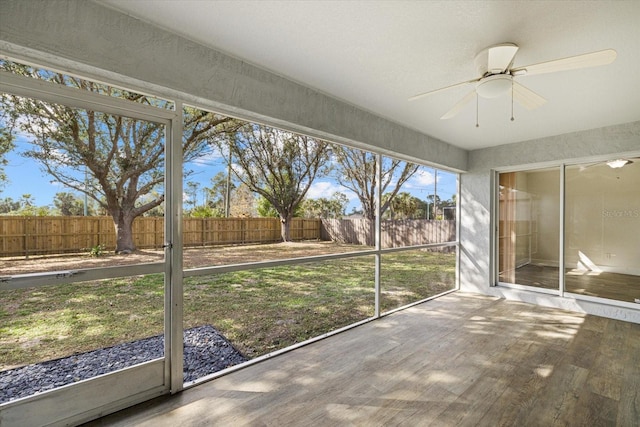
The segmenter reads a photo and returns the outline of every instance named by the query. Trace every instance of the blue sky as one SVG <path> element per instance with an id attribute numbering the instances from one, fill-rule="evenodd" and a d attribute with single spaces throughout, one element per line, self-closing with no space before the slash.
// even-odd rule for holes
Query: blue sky
<path id="1" fill-rule="evenodd" d="M 0 198 L 10 197 L 15 200 L 20 199 L 23 194 L 31 194 L 37 206 L 53 205 L 53 199 L 56 193 L 70 190 L 58 183 L 52 181 L 52 177 L 46 174 L 38 163 L 19 154 L 28 147 L 23 135 L 16 139 L 16 148 L 7 155 L 8 164 L 4 169 L 10 181 L 0 192 Z M 221 171 L 226 171 L 226 167 L 220 157 L 214 154 L 206 158 L 185 167 L 193 171 L 193 175 L 185 180 L 185 189 L 187 181 L 194 181 L 200 183 L 200 190 L 206 186 L 211 186 L 211 178 Z M 350 200 L 345 212 L 350 213 L 353 208 L 360 209 L 360 204 L 355 195 L 339 185 L 336 181 L 328 177 L 324 177 L 315 180 L 307 194 L 307 198 L 330 197 L 336 190 L 345 193 Z M 422 200 L 426 199 L 428 195 L 433 194 L 435 178 L 433 168 L 421 167 L 415 175 L 402 187 L 401 191 L 405 191 Z M 438 171 L 438 177 L 437 192 L 442 200 L 450 199 L 456 191 L 456 174 Z M 201 192 L 199 203 L 202 203 L 203 196 Z"/>

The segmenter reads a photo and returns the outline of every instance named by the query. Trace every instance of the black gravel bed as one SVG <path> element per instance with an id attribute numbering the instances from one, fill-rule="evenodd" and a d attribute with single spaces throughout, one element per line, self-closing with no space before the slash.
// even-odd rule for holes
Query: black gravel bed
<path id="1" fill-rule="evenodd" d="M 162 357 L 164 350 L 164 335 L 156 336 L 101 349 L 0 372 L 0 403 L 27 396 L 124 368 Z M 233 347 L 216 329 L 209 325 L 184 330 L 184 382 L 194 380 L 248 360 Z"/>

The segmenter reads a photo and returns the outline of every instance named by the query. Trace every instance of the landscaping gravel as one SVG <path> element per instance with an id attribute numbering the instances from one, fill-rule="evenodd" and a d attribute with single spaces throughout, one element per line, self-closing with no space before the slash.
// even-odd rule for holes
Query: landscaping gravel
<path id="1" fill-rule="evenodd" d="M 152 337 L 75 355 L 0 372 L 0 403 L 27 396 L 96 376 L 162 357 L 164 348 L 164 335 Z M 207 325 L 189 329 L 184 331 L 184 381 L 188 382 L 248 360 L 241 354 L 212 326 Z"/>

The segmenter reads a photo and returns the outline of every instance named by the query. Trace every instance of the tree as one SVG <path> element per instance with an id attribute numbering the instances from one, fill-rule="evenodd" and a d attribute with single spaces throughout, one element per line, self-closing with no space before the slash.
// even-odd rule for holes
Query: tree
<path id="1" fill-rule="evenodd" d="M 276 218 L 280 216 L 273 206 L 267 199 L 262 196 L 259 196 L 257 202 L 257 213 L 259 217 L 268 218 L 272 217 Z"/>
<path id="2" fill-rule="evenodd" d="M 197 205 L 197 200 L 198 192 L 200 185 L 198 182 L 190 181 L 186 183 L 187 190 L 186 188 L 185 192 L 187 196 L 186 204 L 191 205 L 194 210 Z"/>
<path id="3" fill-rule="evenodd" d="M 232 217 L 253 217 L 257 215 L 256 202 L 256 197 L 246 184 L 242 184 L 231 193 L 230 210 L 229 215 Z"/>
<path id="4" fill-rule="evenodd" d="M 84 201 L 76 196 L 75 194 L 68 192 L 59 192 L 55 194 L 53 201 L 55 208 L 64 216 L 80 216 L 84 214 Z M 93 210 L 91 206 L 87 206 L 87 211 L 89 215 L 93 215 Z"/>
<path id="5" fill-rule="evenodd" d="M 340 192 L 335 192 L 331 198 L 306 199 L 301 203 L 302 216 L 309 218 L 340 218 L 345 214 L 345 210 L 348 203 L 348 199 L 346 195 Z"/>
<path id="6" fill-rule="evenodd" d="M 429 214 L 431 219 L 437 220 L 438 218 L 438 211 L 440 206 L 442 202 L 440 198 L 437 194 L 435 195 L 432 194 L 427 196 L 427 202 L 430 210 Z"/>
<path id="7" fill-rule="evenodd" d="M 222 172 L 218 172 L 215 176 L 211 178 L 211 187 L 204 187 L 207 194 L 207 204 L 210 208 L 215 209 L 223 213 L 224 216 L 227 204 L 227 193 L 229 193 L 229 198 L 231 198 L 233 192 L 237 187 L 235 183 L 228 177 L 227 173 Z"/>
<path id="8" fill-rule="evenodd" d="M 362 205 L 365 218 L 375 220 L 376 177 L 377 155 L 360 150 L 343 147 L 336 147 L 333 152 L 336 163 L 340 166 L 335 173 L 336 180 L 343 186 L 355 192 Z M 418 165 L 394 159 L 384 158 L 381 167 L 381 192 L 389 194 L 382 202 L 380 211 L 383 215 L 403 185 L 418 169 Z M 386 192 L 392 183 L 396 183 L 392 191 Z"/>
<path id="9" fill-rule="evenodd" d="M 11 112 L 11 125 L 32 136 L 31 144 L 33 148 L 24 154 L 28 157 L 37 160 L 46 172 L 66 187 L 87 195 L 98 203 L 113 219 L 116 236 L 116 253 L 128 253 L 136 250 L 133 238 L 132 225 L 135 218 L 163 204 L 165 128 L 161 124 L 95 111 L 77 109 L 33 99 L 3 94 L 0 99 L 2 108 Z M 227 131 L 233 119 L 185 107 L 184 133 L 182 142 L 184 161 L 188 162 L 209 152 L 212 148 L 208 141 Z M 160 108 L 171 108 L 167 102 L 109 86 L 61 74 L 0 60 L 0 68 L 16 73 L 101 95 L 115 97 Z M 78 171 L 87 169 L 88 180 Z M 156 193 L 156 198 L 144 197 Z"/>
<path id="10" fill-rule="evenodd" d="M 215 218 L 224 216 L 216 209 L 206 205 L 199 205 L 194 208 L 189 212 L 189 216 L 195 218 Z"/>
<path id="11" fill-rule="evenodd" d="M 240 168 L 234 171 L 238 179 L 252 191 L 265 198 L 278 213 L 281 223 L 281 239 L 286 242 L 290 241 L 290 224 L 296 209 L 303 199 L 316 176 L 326 173 L 329 153 L 328 143 L 323 141 L 262 125 L 248 123 L 239 128 L 234 138 L 227 138 L 233 158 Z"/>
<path id="12" fill-rule="evenodd" d="M 11 151 L 14 147 L 13 136 L 10 130 L 4 124 L 6 120 L 4 116 L 8 113 L 4 111 L 0 114 L 0 191 L 4 187 L 7 181 L 7 177 L 3 167 L 7 165 L 6 154 Z"/>
<path id="13" fill-rule="evenodd" d="M 261 196 L 258 196 L 256 204 L 256 212 L 259 217 L 268 217 L 279 218 L 279 213 L 268 200 Z M 307 199 L 304 199 L 296 208 L 293 213 L 293 217 L 300 217 L 304 216 L 304 205 Z"/>
<path id="14" fill-rule="evenodd" d="M 389 206 L 390 215 L 392 219 L 406 219 L 415 218 L 421 201 L 407 192 L 400 192 L 390 201 Z M 383 200 L 388 199 L 390 194 L 386 192 L 383 196 Z"/>
<path id="15" fill-rule="evenodd" d="M 8 214 L 15 211 L 19 210 L 21 205 L 19 201 L 15 201 L 10 197 L 5 197 L 7 198 L 0 199 L 0 214 Z"/>

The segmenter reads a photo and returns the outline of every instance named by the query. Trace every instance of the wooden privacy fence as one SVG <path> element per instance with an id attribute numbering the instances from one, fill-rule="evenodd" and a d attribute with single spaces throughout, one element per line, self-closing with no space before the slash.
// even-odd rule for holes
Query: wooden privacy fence
<path id="1" fill-rule="evenodd" d="M 451 220 L 433 220 L 414 219 L 410 220 L 381 220 L 381 247 L 386 248 L 419 245 L 423 244 L 451 242 L 456 240 L 456 222 Z M 321 240 L 328 240 L 351 244 L 374 246 L 375 242 L 375 221 L 366 219 L 322 219 L 321 231 L 320 236 Z"/>
<path id="2" fill-rule="evenodd" d="M 0 257 L 15 256 L 23 256 L 82 252 L 98 245 L 104 245 L 107 250 L 114 250 L 116 241 L 114 224 L 111 217 L 43 216 L 0 216 Z M 280 241 L 280 220 L 276 218 L 184 218 L 183 223 L 183 236 L 184 246 L 202 246 L 253 243 L 266 243 Z M 133 228 L 134 242 L 138 248 L 161 248 L 164 243 L 164 217 L 139 217 L 134 221 Z M 294 218 L 291 227 L 291 236 L 293 240 L 311 240 L 320 238 L 320 219 Z"/>

